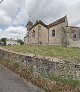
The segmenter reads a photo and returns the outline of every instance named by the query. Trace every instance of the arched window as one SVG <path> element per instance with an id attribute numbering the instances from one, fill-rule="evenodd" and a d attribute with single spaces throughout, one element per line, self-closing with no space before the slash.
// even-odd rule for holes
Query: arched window
<path id="1" fill-rule="evenodd" d="M 33 29 L 32 36 L 33 37 L 35 37 L 35 31 Z"/>
<path id="2" fill-rule="evenodd" d="M 76 38 L 76 34 L 73 34 L 73 38 Z"/>
<path id="3" fill-rule="evenodd" d="M 52 37 L 55 37 L 55 30 L 52 30 Z"/>

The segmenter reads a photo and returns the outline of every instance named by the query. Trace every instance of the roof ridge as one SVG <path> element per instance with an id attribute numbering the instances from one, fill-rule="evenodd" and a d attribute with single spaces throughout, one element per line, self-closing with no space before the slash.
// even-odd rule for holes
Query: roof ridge
<path id="1" fill-rule="evenodd" d="M 47 25 L 49 28 L 56 25 L 61 23 L 65 21 L 66 16 L 65 16 L 61 18 L 60 18 L 52 23 L 51 23 L 48 25 Z"/>
<path id="2" fill-rule="evenodd" d="M 46 24 L 42 21 L 41 20 L 37 20 L 37 22 L 29 29 L 31 29 L 38 24 L 40 24 L 46 27 L 47 28 L 48 28 Z"/>
<path id="3" fill-rule="evenodd" d="M 72 26 L 65 26 L 67 27 L 78 28 L 80 27 Z"/>
<path id="4" fill-rule="evenodd" d="M 56 25 L 61 23 L 64 22 L 65 22 L 65 20 L 66 16 L 63 17 L 57 20 L 52 23 L 51 23 L 48 25 L 47 25 L 41 20 L 37 20 L 37 22 L 29 29 L 31 29 L 38 24 L 39 24 L 39 23 L 47 28 L 49 28 Z"/>

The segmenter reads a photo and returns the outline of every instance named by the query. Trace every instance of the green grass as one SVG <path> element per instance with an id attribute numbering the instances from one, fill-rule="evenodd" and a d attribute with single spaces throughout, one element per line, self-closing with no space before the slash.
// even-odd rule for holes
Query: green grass
<path id="1" fill-rule="evenodd" d="M 27 45 L 23 45 L 21 46 L 8 46 L 4 47 L 6 46 L 2 47 L 5 48 L 9 50 L 13 50 L 13 51 L 26 53 L 28 53 L 26 52 L 31 53 L 35 55 L 39 55 L 46 56 L 55 57 L 63 59 L 72 59 L 79 60 L 80 62 L 80 49 L 78 48 L 70 48 L 59 46 L 34 46 L 30 45 L 32 46 L 29 45 L 25 46 Z"/>
<path id="2" fill-rule="evenodd" d="M 73 87 L 80 88 L 80 80 L 74 80 L 71 78 L 63 78 L 58 76 L 52 75 L 48 75 L 46 76 L 45 72 L 42 76 L 45 78 L 49 79 L 53 81 L 55 80 L 57 83 L 63 83 L 65 85 L 69 85 Z"/>

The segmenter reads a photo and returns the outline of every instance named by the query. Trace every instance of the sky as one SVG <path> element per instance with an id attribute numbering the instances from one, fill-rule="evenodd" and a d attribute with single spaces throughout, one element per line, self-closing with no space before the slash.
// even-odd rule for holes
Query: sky
<path id="1" fill-rule="evenodd" d="M 1 2 L 0 5 L 0 38 L 6 37 L 7 38 L 19 39 L 23 39 L 26 34 L 27 30 L 26 29 L 26 25 L 29 19 L 29 15 L 31 16 L 30 19 L 34 24 L 36 20 L 41 20 L 46 24 L 48 24 L 55 21 L 56 20 L 66 15 L 67 15 L 68 19 L 69 25 L 76 26 L 80 26 L 80 0 L 3 0 L 2 4 Z"/>

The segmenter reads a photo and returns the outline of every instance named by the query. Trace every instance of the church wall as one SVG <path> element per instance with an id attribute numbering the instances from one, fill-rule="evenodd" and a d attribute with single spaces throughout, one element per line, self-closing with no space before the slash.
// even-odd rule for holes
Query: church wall
<path id="1" fill-rule="evenodd" d="M 42 26 L 41 26 L 42 38 L 42 44 L 48 44 L 48 29 L 46 27 Z"/>
<path id="2" fill-rule="evenodd" d="M 65 30 L 66 28 L 67 36 L 67 41 L 68 45 L 66 46 L 71 47 L 80 47 L 80 41 L 79 32 L 79 28 L 74 28 L 66 27 Z M 76 38 L 74 40 L 73 35 L 76 34 Z"/>
<path id="3" fill-rule="evenodd" d="M 32 44 L 37 44 L 38 42 L 38 29 L 36 25 L 35 27 L 30 30 L 29 35 L 29 43 Z M 35 33 L 35 37 L 32 37 L 32 33 L 34 29 Z"/>
<path id="4" fill-rule="evenodd" d="M 34 44 L 38 44 L 38 42 L 42 44 L 47 44 L 48 42 L 48 29 L 40 24 L 38 24 L 38 25 L 31 29 L 29 33 L 29 43 Z M 35 37 L 32 37 L 33 29 L 35 32 Z M 41 30 L 38 30 L 38 26 L 41 26 Z"/>
<path id="5" fill-rule="evenodd" d="M 50 45 L 63 45 L 63 43 L 67 43 L 68 47 L 80 47 L 80 34 L 79 36 L 80 32 L 79 34 L 79 28 L 75 27 L 72 27 L 72 28 L 68 26 L 68 21 L 66 16 L 65 21 L 66 22 L 63 22 L 52 27 L 48 29 L 42 25 L 40 24 L 38 24 L 29 31 L 29 35 L 27 38 L 26 36 L 25 43 L 30 44 L 34 44 L 35 45 L 39 44 L 40 46 L 40 44 L 47 45 L 47 44 Z M 55 30 L 55 35 L 53 38 L 52 35 L 52 30 Z M 34 29 L 35 33 L 35 37 L 32 37 L 33 31 Z M 74 40 L 73 36 L 76 32 L 76 40 Z M 66 36 L 64 35 L 63 30 L 67 31 L 66 32 Z M 38 30 L 38 26 L 41 26 L 41 30 Z M 65 39 L 64 41 L 62 40 Z M 64 26 L 64 30 L 63 28 Z"/>
<path id="6" fill-rule="evenodd" d="M 54 45 L 62 45 L 62 26 L 65 26 L 65 22 L 60 24 L 59 24 L 50 28 L 49 31 L 49 44 Z M 52 37 L 52 30 L 55 30 L 55 37 Z"/>

